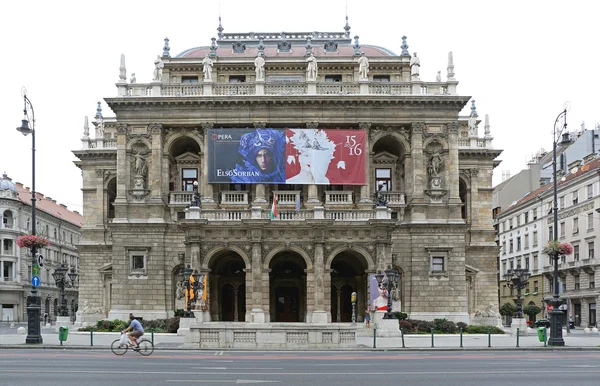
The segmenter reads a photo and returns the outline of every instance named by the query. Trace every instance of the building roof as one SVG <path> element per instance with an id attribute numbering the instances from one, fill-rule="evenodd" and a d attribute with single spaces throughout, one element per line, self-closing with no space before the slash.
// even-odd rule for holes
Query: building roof
<path id="1" fill-rule="evenodd" d="M 569 182 L 576 178 L 585 174 L 594 172 L 600 170 L 600 158 L 597 158 L 577 168 L 561 178 L 557 185 L 560 186 Z M 533 191 L 528 193 L 511 206 L 509 206 L 509 209 L 520 205 L 524 203 L 549 190 L 553 189 L 553 183 L 548 183 Z"/>
<path id="2" fill-rule="evenodd" d="M 69 211 L 66 206 L 62 204 L 59 204 L 54 200 L 49 197 L 45 197 L 42 193 L 36 192 L 36 210 L 38 210 L 46 213 L 70 223 L 78 227 L 83 227 L 83 216 L 76 211 Z M 31 192 L 29 188 L 18 182 L 14 183 L 18 194 L 18 200 L 31 207 Z"/>
<path id="3" fill-rule="evenodd" d="M 306 51 L 305 43 L 301 43 L 291 42 L 292 46 L 290 52 L 280 52 L 276 45 L 265 45 L 264 52 L 264 57 L 274 58 L 279 57 L 283 58 L 288 57 L 306 57 Z M 343 45 L 339 44 L 336 52 L 326 52 L 324 45 L 317 46 L 313 46 L 312 51 L 315 57 L 319 58 L 344 57 L 352 57 L 354 54 L 354 48 L 350 45 Z M 244 52 L 237 53 L 233 52 L 231 44 L 222 46 L 218 45 L 216 52 L 218 57 L 228 57 L 253 58 L 259 55 L 259 51 L 258 46 L 246 46 Z M 384 48 L 372 45 L 363 45 L 359 49 L 368 57 L 382 57 L 396 56 L 393 52 Z M 211 53 L 211 49 L 208 45 L 189 49 L 184 51 L 176 56 L 176 58 L 202 58 Z"/>

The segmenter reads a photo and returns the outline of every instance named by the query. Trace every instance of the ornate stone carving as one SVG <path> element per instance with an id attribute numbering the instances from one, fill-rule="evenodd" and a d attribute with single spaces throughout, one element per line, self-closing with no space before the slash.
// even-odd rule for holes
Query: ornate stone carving
<path id="1" fill-rule="evenodd" d="M 424 131 L 426 126 L 425 123 L 421 122 L 414 122 L 413 124 L 412 122 L 411 128 L 412 134 L 422 134 Z"/>
<path id="2" fill-rule="evenodd" d="M 459 125 L 457 121 L 452 121 L 454 122 L 448 122 L 446 126 L 449 134 L 458 134 Z"/>
<path id="3" fill-rule="evenodd" d="M 96 169 L 96 176 L 99 177 L 103 177 L 104 173 L 104 170 L 102 169 Z"/>
<path id="4" fill-rule="evenodd" d="M 117 173 L 116 170 L 104 170 L 104 176 L 103 174 L 104 180 L 105 182 L 114 176 L 116 177 Z"/>
<path id="5" fill-rule="evenodd" d="M 259 129 L 265 129 L 267 124 L 266 122 L 254 122 L 254 124 L 253 122 L 254 128 Z"/>
<path id="6" fill-rule="evenodd" d="M 117 134 L 120 135 L 126 135 L 127 133 L 128 125 L 121 123 L 116 126 Z"/>
<path id="7" fill-rule="evenodd" d="M 215 128 L 214 127 L 214 122 L 202 122 L 201 125 L 202 129 L 205 131 L 209 129 Z"/>
<path id="8" fill-rule="evenodd" d="M 160 123 L 150 123 L 148 127 L 148 131 L 153 135 L 158 135 L 162 133 L 162 124 Z"/>
<path id="9" fill-rule="evenodd" d="M 365 130 L 369 130 L 371 127 L 372 123 L 370 122 L 359 122 L 358 125 L 359 128 Z"/>

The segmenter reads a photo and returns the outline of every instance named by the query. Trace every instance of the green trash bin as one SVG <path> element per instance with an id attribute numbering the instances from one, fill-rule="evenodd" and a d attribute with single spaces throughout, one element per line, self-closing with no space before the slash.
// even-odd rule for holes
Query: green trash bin
<path id="1" fill-rule="evenodd" d="M 59 329 L 59 341 L 61 342 L 61 346 L 63 341 L 67 341 L 68 335 L 68 330 L 69 330 L 67 326 L 60 326 Z"/>
<path id="2" fill-rule="evenodd" d="M 538 327 L 537 331 L 538 335 L 538 338 L 540 342 L 546 342 L 547 338 L 547 329 L 544 327 Z"/>

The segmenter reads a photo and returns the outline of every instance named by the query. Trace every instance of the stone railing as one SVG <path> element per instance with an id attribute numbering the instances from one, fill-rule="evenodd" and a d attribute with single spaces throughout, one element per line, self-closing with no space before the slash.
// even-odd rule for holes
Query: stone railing
<path id="1" fill-rule="evenodd" d="M 113 138 L 83 138 L 82 141 L 82 150 L 89 149 L 115 149 L 116 151 L 117 145 L 117 140 Z"/>
<path id="2" fill-rule="evenodd" d="M 326 82 L 324 83 L 318 83 L 317 88 L 317 94 L 326 95 L 355 94 L 359 94 L 360 92 L 359 84 L 355 83 L 349 83 L 343 82 L 334 83 Z"/>
<path id="3" fill-rule="evenodd" d="M 458 138 L 458 145 L 459 149 L 474 149 L 481 148 L 479 149 L 487 148 L 491 148 L 492 137 L 479 138 L 475 137 L 471 137 L 467 138 Z"/>
<path id="4" fill-rule="evenodd" d="M 353 204 L 353 191 L 325 191 L 325 205 L 344 205 Z"/>
<path id="5" fill-rule="evenodd" d="M 226 205 L 248 205 L 249 201 L 249 195 L 247 191 L 221 191 L 221 204 Z"/>
<path id="6" fill-rule="evenodd" d="M 254 83 L 215 83 L 212 90 L 214 95 L 255 95 L 256 88 Z"/>
<path id="7" fill-rule="evenodd" d="M 369 93 L 377 95 L 408 95 L 412 94 L 412 87 L 410 83 L 390 83 L 378 82 L 374 82 L 369 84 Z"/>
<path id="8" fill-rule="evenodd" d="M 160 89 L 160 96 L 194 96 L 203 95 L 203 85 L 199 84 L 161 84 Z"/>
<path id="9" fill-rule="evenodd" d="M 193 192 L 189 191 L 184 191 L 182 192 L 169 192 L 169 204 L 172 205 L 188 205 L 191 203 L 193 196 Z"/>
<path id="10" fill-rule="evenodd" d="M 402 205 L 406 205 L 406 194 L 402 192 L 386 191 L 388 192 L 381 192 L 382 196 L 386 200 L 388 204 Z"/>
<path id="11" fill-rule="evenodd" d="M 275 191 L 273 192 L 277 194 L 277 197 L 278 205 L 296 205 L 299 199 L 300 195 L 300 191 Z"/>
<path id="12" fill-rule="evenodd" d="M 276 218 L 270 221 L 294 221 L 317 220 L 352 221 L 368 221 L 374 219 L 391 219 L 391 211 L 387 208 L 369 209 L 327 210 L 322 207 L 317 207 L 310 210 L 289 211 L 283 210 L 279 210 Z M 265 220 L 270 219 L 270 209 L 263 209 L 259 207 L 254 207 L 249 209 L 196 209 L 195 214 L 186 211 L 185 219 L 205 219 L 209 221 L 238 221 L 248 219 L 260 219 Z"/>
<path id="13" fill-rule="evenodd" d="M 307 95 L 307 83 L 297 83 L 293 82 L 288 83 L 283 82 L 279 83 L 266 83 L 264 89 L 264 95 Z"/>
<path id="14" fill-rule="evenodd" d="M 3 279 L 0 281 L 5 282 L 15 282 L 17 281 L 16 278 L 10 277 L 4 277 L 0 278 Z"/>

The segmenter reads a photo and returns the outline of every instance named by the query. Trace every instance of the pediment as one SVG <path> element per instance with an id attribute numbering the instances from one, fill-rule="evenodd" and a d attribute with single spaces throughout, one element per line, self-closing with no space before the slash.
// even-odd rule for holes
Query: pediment
<path id="1" fill-rule="evenodd" d="M 388 152 L 384 151 L 378 153 L 373 156 L 373 163 L 396 163 L 398 160 L 400 158 Z"/>
<path id="2" fill-rule="evenodd" d="M 201 161 L 201 158 L 199 154 L 197 154 L 190 152 L 186 152 L 176 157 L 175 158 L 176 162 L 179 163 L 196 163 Z"/>

